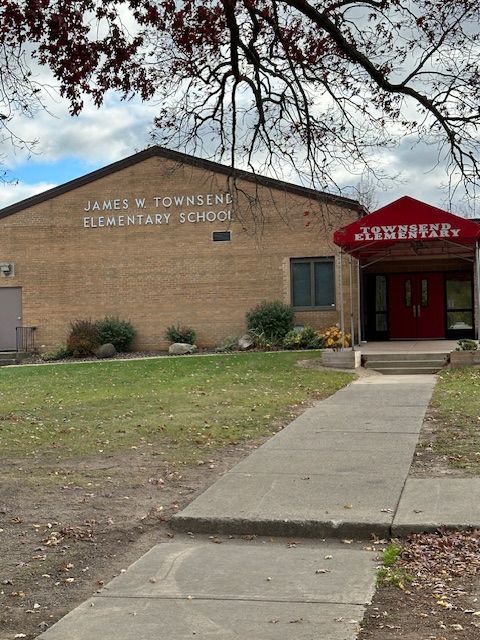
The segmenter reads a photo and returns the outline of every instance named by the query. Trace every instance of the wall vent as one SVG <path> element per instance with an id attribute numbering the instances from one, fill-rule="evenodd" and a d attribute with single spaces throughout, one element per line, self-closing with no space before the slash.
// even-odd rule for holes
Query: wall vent
<path id="1" fill-rule="evenodd" d="M 231 241 L 231 231 L 214 231 L 212 234 L 212 238 L 214 242 L 226 242 Z"/>

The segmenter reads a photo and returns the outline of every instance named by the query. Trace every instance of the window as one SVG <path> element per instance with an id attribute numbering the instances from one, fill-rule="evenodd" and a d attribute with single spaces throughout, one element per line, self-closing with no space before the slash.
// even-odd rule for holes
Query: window
<path id="1" fill-rule="evenodd" d="M 335 306 L 335 293 L 334 258 L 314 258 L 308 259 L 291 259 L 292 306 L 296 308 L 306 308 L 329 307 Z"/>
<path id="2" fill-rule="evenodd" d="M 461 276 L 451 276 L 447 277 L 446 284 L 447 312 L 447 325 L 448 331 L 461 331 L 472 330 L 474 322 L 473 315 L 473 301 L 471 275 Z"/>

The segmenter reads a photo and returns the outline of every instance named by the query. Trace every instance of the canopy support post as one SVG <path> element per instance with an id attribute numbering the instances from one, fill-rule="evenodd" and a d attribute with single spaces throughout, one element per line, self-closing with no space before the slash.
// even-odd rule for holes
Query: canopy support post
<path id="1" fill-rule="evenodd" d="M 357 308 L 358 336 L 357 334 L 358 342 L 359 347 L 362 341 L 362 314 L 361 291 L 361 280 L 360 275 L 361 271 L 360 266 L 360 261 L 361 260 L 357 259 Z"/>
<path id="2" fill-rule="evenodd" d="M 341 350 L 344 351 L 344 343 L 343 339 L 345 327 L 344 306 L 344 299 L 343 276 L 343 251 L 341 248 L 340 253 L 339 271 L 340 293 L 340 329 L 342 337 L 341 342 Z"/>
<path id="3" fill-rule="evenodd" d="M 349 255 L 349 295 L 350 317 L 350 323 L 351 343 L 352 351 L 356 350 L 355 349 L 355 340 L 354 321 L 353 298 L 353 272 L 352 274 L 353 266 L 353 262 L 352 257 L 353 256 Z"/>
<path id="4" fill-rule="evenodd" d="M 477 240 L 476 245 L 475 259 L 476 269 L 476 304 L 476 337 L 480 342 L 480 240 Z"/>

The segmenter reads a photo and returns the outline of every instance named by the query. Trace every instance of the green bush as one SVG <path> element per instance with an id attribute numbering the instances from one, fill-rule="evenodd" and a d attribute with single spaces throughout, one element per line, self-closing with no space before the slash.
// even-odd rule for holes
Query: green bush
<path id="1" fill-rule="evenodd" d="M 93 354 L 100 344 L 100 340 L 97 325 L 95 322 L 85 319 L 80 319 L 72 322 L 69 335 L 67 339 L 67 349 L 76 357 L 88 356 Z"/>
<path id="2" fill-rule="evenodd" d="M 172 343 L 180 343 L 195 344 L 196 334 L 195 330 L 190 327 L 182 326 L 178 323 L 176 325 L 172 325 L 167 328 L 164 335 L 166 340 Z"/>
<path id="3" fill-rule="evenodd" d="M 478 345 L 476 341 L 472 339 L 462 339 L 457 342 L 458 346 L 455 351 L 465 351 L 478 350 Z"/>
<path id="4" fill-rule="evenodd" d="M 128 321 L 121 320 L 116 316 L 108 316 L 104 319 L 96 322 L 100 344 L 105 344 L 109 343 L 113 344 L 117 352 L 125 352 L 129 350 L 135 337 L 136 332 L 132 324 Z"/>
<path id="5" fill-rule="evenodd" d="M 292 308 L 279 300 L 270 302 L 264 301 L 246 313 L 247 328 L 249 333 L 253 336 L 262 336 L 265 341 L 273 346 L 281 344 L 287 333 L 293 329 L 294 323 L 294 313 Z"/>
<path id="6" fill-rule="evenodd" d="M 286 335 L 283 341 L 283 345 L 285 349 L 318 349 L 323 347 L 323 338 L 317 334 L 313 328 L 307 325 L 300 330 L 292 330 Z"/>

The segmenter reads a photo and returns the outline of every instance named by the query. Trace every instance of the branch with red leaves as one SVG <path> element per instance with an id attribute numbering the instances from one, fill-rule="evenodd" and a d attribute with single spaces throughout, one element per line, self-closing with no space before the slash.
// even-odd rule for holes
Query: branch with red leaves
<path id="1" fill-rule="evenodd" d="M 100 106 L 108 90 L 118 91 L 125 98 L 135 95 L 158 101 L 157 138 L 161 144 L 189 145 L 195 143 L 220 158 L 228 156 L 233 165 L 241 156 L 257 171 L 263 162 L 274 167 L 287 161 L 318 186 L 331 187 L 339 167 L 370 165 L 377 146 L 394 145 L 404 138 L 438 145 L 440 157 L 449 157 L 451 171 L 469 186 L 479 180 L 480 72 L 480 0 L 335 0 L 314 1 L 302 0 L 182 0 L 27 0 L 20 2 L 4 0 L 0 8 L 0 97 L 8 123 L 14 111 L 33 106 L 36 95 L 23 52 L 29 47 L 37 61 L 51 70 L 74 114 L 81 112 L 87 94 Z"/>

